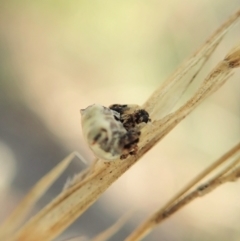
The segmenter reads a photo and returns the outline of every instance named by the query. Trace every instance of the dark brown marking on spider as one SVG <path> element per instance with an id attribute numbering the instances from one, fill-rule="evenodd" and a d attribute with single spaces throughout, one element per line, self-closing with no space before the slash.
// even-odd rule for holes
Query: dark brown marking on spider
<path id="1" fill-rule="evenodd" d="M 126 105 L 114 104 L 109 107 L 109 108 L 121 114 L 122 114 L 127 110 L 129 109 L 128 105 Z"/>
<path id="2" fill-rule="evenodd" d="M 149 116 L 148 112 L 143 109 L 139 109 L 141 110 L 138 110 L 133 113 L 134 119 L 134 120 L 137 124 L 144 123 L 142 122 L 147 123 L 152 120 L 149 117 Z"/>
<path id="3" fill-rule="evenodd" d="M 136 155 L 138 148 L 137 144 L 138 144 L 140 137 L 141 133 L 139 130 L 140 126 L 137 126 L 142 123 L 147 123 L 151 121 L 148 112 L 143 109 L 138 109 L 137 111 L 135 105 L 126 105 L 114 104 L 109 107 L 109 108 L 114 111 L 120 114 L 120 116 L 116 116 L 114 115 L 115 120 L 120 121 L 123 125 L 127 132 L 120 137 L 120 139 L 118 135 L 118 145 L 122 151 L 121 159 L 124 159 L 128 157 L 128 155 Z M 112 138 L 112 140 L 111 145 L 116 144 L 116 138 Z"/>
<path id="4" fill-rule="evenodd" d="M 129 130 L 135 127 L 136 125 L 134 118 L 135 117 L 131 114 L 123 114 L 122 116 L 121 114 L 120 121 L 121 121 L 123 125 L 126 130 Z"/>
<path id="5" fill-rule="evenodd" d="M 99 133 L 94 137 L 94 141 L 93 144 L 97 142 L 101 136 L 103 134 L 101 132 Z"/>
<path id="6" fill-rule="evenodd" d="M 120 119 L 115 115 L 114 114 L 114 118 L 116 121 L 120 121 Z"/>

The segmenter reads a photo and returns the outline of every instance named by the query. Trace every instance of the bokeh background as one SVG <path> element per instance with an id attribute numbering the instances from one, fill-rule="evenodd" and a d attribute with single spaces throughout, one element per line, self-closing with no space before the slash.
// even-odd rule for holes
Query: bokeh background
<path id="1" fill-rule="evenodd" d="M 82 154 L 86 161 L 91 162 L 94 158 L 82 138 L 79 109 L 94 103 L 102 104 L 107 106 L 114 103 L 142 104 L 148 97 L 175 69 L 183 60 L 199 47 L 210 34 L 231 14 L 240 7 L 239 0 L 203 0 L 199 1 L 155 0 L 144 1 L 130 0 L 83 1 L 41 0 L 32 1 L 2 0 L 0 4 L 0 195 L 0 220 L 4 219 L 33 185 L 46 173 L 68 154 L 75 150 Z M 224 153 L 239 141 L 240 133 L 240 71 L 238 70 L 232 79 L 181 123 L 140 161 L 126 173 L 81 217 L 58 240 L 78 235 L 90 238 L 108 227 L 127 211 L 135 209 L 135 213 L 130 220 L 112 240 L 121 241 L 142 221 L 156 209 L 160 207 L 178 190 L 205 167 Z M 166 221 L 147 237 L 148 241 L 213 240 L 240 240 L 240 187 L 239 182 L 225 185 L 203 198 L 195 201 Z M 66 172 L 38 203 L 33 214 L 60 192 L 67 178 L 86 167 L 84 163 L 76 159 Z M 208 72 L 240 39 L 240 24 L 230 32 L 207 65 L 202 75 L 205 76 Z"/>

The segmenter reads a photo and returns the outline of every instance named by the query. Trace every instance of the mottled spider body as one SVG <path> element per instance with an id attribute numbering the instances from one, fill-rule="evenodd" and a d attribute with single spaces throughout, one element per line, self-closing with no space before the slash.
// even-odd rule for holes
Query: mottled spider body
<path id="1" fill-rule="evenodd" d="M 82 120 L 82 126 L 84 138 L 88 142 L 89 146 L 96 156 L 109 161 L 117 159 L 125 159 L 129 154 L 132 155 L 136 154 L 138 146 L 137 145 L 141 134 L 140 130 L 142 127 L 142 123 L 146 123 L 150 121 L 148 113 L 145 110 L 137 109 L 138 106 L 134 105 L 117 105 L 119 104 L 112 105 L 108 108 L 103 106 L 94 104 L 90 106 L 85 109 L 81 110 Z"/>

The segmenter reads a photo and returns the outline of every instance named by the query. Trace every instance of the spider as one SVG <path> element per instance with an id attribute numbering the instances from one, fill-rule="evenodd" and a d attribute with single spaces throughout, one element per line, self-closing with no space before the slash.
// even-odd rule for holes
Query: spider
<path id="1" fill-rule="evenodd" d="M 118 159 L 124 159 L 128 157 L 128 155 L 136 155 L 138 148 L 137 144 L 138 144 L 141 133 L 140 131 L 143 126 L 150 121 L 149 115 L 146 110 L 141 109 L 136 105 L 124 105 L 116 104 L 109 106 L 109 108 L 102 106 L 103 105 L 94 104 L 80 111 L 82 116 L 82 128 L 84 137 L 90 148 L 94 153 L 98 157 L 105 160 L 110 161 Z"/>

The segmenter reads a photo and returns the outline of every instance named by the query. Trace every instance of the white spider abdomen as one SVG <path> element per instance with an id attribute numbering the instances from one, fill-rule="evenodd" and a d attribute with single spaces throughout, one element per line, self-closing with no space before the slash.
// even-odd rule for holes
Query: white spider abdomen
<path id="1" fill-rule="evenodd" d="M 123 125 L 119 120 L 121 115 L 117 112 L 108 108 L 104 107 L 100 105 L 95 104 L 90 106 L 85 109 L 81 110 L 82 120 L 82 124 L 83 134 L 85 139 L 89 146 L 96 156 L 102 159 L 108 160 L 112 160 L 119 159 L 122 154 L 122 149 L 119 143 L 122 136 L 127 132 Z"/>

